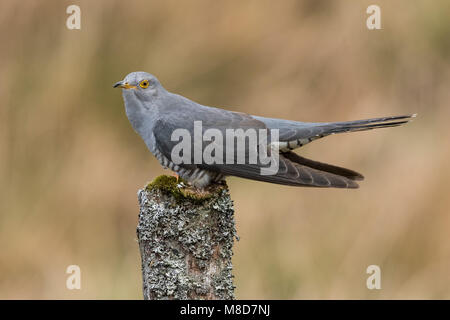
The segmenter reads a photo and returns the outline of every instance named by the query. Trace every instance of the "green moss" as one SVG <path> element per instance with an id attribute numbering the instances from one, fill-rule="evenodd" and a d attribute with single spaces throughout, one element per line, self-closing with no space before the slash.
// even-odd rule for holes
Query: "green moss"
<path id="1" fill-rule="evenodd" d="M 157 189 L 167 191 L 173 192 L 177 189 L 177 184 L 181 183 L 181 182 L 185 183 L 184 182 L 181 178 L 177 183 L 177 178 L 173 176 L 161 175 L 148 184 L 146 187 L 147 190 L 153 190 Z"/>
<path id="2" fill-rule="evenodd" d="M 177 182 L 177 178 L 173 176 L 161 175 L 148 184 L 145 189 L 149 191 L 158 190 L 166 194 L 171 195 L 175 198 L 177 202 L 188 201 L 196 204 L 201 203 L 211 198 L 213 194 L 217 189 L 217 187 L 209 190 L 199 190 L 189 186 L 180 178 Z M 181 182 L 185 186 L 179 186 Z"/>

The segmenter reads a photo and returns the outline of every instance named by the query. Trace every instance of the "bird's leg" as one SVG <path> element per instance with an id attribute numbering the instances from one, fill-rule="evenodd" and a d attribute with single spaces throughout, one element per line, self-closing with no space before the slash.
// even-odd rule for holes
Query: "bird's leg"
<path id="1" fill-rule="evenodd" d="M 177 173 L 173 172 L 170 174 L 175 177 L 176 177 L 176 181 L 178 189 L 179 188 L 185 188 L 186 186 L 183 181 L 180 181 L 180 177 Z"/>
<path id="2" fill-rule="evenodd" d="M 177 180 L 176 180 L 178 184 L 179 180 L 179 175 L 176 173 L 172 172 L 171 175 L 175 177 L 176 177 Z"/>

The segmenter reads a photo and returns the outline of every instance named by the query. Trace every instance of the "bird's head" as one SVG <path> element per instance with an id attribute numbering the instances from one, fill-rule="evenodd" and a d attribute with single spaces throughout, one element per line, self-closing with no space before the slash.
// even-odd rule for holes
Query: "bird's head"
<path id="1" fill-rule="evenodd" d="M 133 72 L 127 75 L 123 80 L 118 82 L 113 85 L 114 88 L 122 88 L 125 95 L 135 95 L 141 100 L 150 100 L 157 96 L 159 92 L 163 89 L 161 85 L 156 77 L 150 74 L 145 72 L 140 71 L 138 72 Z"/>

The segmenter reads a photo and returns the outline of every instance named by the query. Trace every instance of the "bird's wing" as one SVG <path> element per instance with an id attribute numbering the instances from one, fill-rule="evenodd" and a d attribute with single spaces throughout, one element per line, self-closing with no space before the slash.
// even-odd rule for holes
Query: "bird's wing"
<path id="1" fill-rule="evenodd" d="M 413 115 L 408 115 L 385 117 L 343 122 L 319 123 L 315 123 L 301 122 L 279 119 L 268 118 L 253 116 L 256 119 L 262 122 L 270 129 L 279 129 L 279 139 L 282 144 L 280 144 L 280 150 L 287 151 L 300 147 L 314 140 L 333 134 L 346 132 L 363 131 L 379 128 L 383 128 L 399 126 L 412 120 L 416 115 L 412 114 Z"/>
<path id="2" fill-rule="evenodd" d="M 262 129 L 267 129 L 265 124 L 245 113 L 233 112 L 221 109 L 202 106 L 195 104 L 185 104 L 177 106 L 177 110 L 170 110 L 171 112 L 163 113 L 155 123 L 154 132 L 157 147 L 167 158 L 172 159 L 171 154 L 173 149 L 180 141 L 179 137 L 172 141 L 172 134 L 178 129 L 185 129 L 190 133 L 191 145 L 190 163 L 180 165 L 186 168 L 195 168 L 200 166 L 196 164 L 194 167 L 194 138 L 201 146 L 202 152 L 211 142 L 202 140 L 203 134 L 209 129 L 214 129 L 219 130 L 223 138 L 222 142 L 223 158 L 226 159 L 226 129 L 241 129 L 245 131 L 249 129 L 257 130 Z M 194 126 L 197 121 L 201 122 L 202 136 L 200 139 L 194 137 Z M 239 150 L 239 152 L 243 152 L 248 156 L 249 151 L 247 142 L 244 150 Z M 238 150 L 234 149 L 234 160 L 237 160 Z"/>
<path id="3" fill-rule="evenodd" d="M 261 175 L 261 168 L 267 167 L 259 164 L 223 164 L 225 165 L 217 164 L 207 166 L 203 165 L 199 167 L 219 172 L 225 175 L 230 175 L 248 179 L 272 183 L 284 185 L 311 187 L 355 188 L 359 188 L 358 184 L 354 181 L 354 177 L 347 177 L 306 166 L 289 159 L 292 154 L 294 159 L 296 154 L 290 153 L 284 153 L 279 155 L 278 165 L 278 169 L 274 175 Z M 345 170 L 347 169 L 339 168 Z"/>
<path id="4" fill-rule="evenodd" d="M 285 185 L 319 187 L 353 188 L 357 188 L 358 184 L 351 178 L 334 173 L 323 171 L 324 167 L 316 166 L 316 168 L 301 164 L 293 155 L 279 155 L 278 170 L 274 175 L 261 175 L 261 169 L 269 167 L 260 163 L 251 164 L 247 161 L 243 164 L 237 163 L 238 150 L 235 143 L 234 163 L 217 163 L 207 164 L 203 162 L 194 164 L 194 152 L 191 152 L 190 163 L 178 164 L 187 169 L 199 168 L 216 172 L 226 175 L 230 175 L 255 180 Z M 245 114 L 226 111 L 221 109 L 196 107 L 195 109 L 186 106 L 182 108 L 178 107 L 178 113 L 168 112 L 155 123 L 154 134 L 157 147 L 162 154 L 172 161 L 172 150 L 180 141 L 171 141 L 172 133 L 177 129 L 187 129 L 191 136 L 191 151 L 194 150 L 194 121 L 202 121 L 202 133 L 209 129 L 218 129 L 226 138 L 225 129 L 267 129 L 266 125 L 261 121 Z M 202 151 L 212 142 L 201 141 Z M 247 157 L 249 151 L 247 147 L 244 151 Z M 226 143 L 225 137 L 222 144 Z M 225 144 L 222 150 L 226 150 Z M 225 153 L 222 159 L 226 159 Z M 246 147 L 250 144 L 245 143 Z"/>

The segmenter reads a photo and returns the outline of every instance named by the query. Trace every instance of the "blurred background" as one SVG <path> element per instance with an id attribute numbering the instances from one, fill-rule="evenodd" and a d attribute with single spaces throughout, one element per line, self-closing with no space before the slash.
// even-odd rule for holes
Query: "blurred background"
<path id="1" fill-rule="evenodd" d="M 354 169 L 367 177 L 358 190 L 329 190 L 285 187 L 233 178 L 228 179 L 235 206 L 239 241 L 235 244 L 233 261 L 237 299 L 286 299 L 383 299 L 450 298 L 450 167 L 450 133 L 448 127 L 450 112 L 450 1 L 323 1 L 207 1 L 23 1 L 3 0 L 0 7 L 0 298 L 39 299 L 142 299 L 140 261 L 135 232 L 138 212 L 136 191 L 164 171 L 132 129 L 126 117 L 120 91 L 111 86 L 131 71 L 144 70 L 157 76 L 165 88 L 203 104 L 265 116 L 304 121 L 340 121 L 419 112 L 418 119 L 403 127 L 327 137 L 300 149 L 302 156 Z M 66 290 L 66 268 L 73 263 L 81 267 L 82 290 Z M 66 29 L 66 8 L 73 3 L 81 7 L 81 30 Z M 381 7 L 382 30 L 368 30 L 366 8 L 373 3 Z M 366 289 L 366 268 L 373 264 L 381 266 L 381 290 Z"/>

